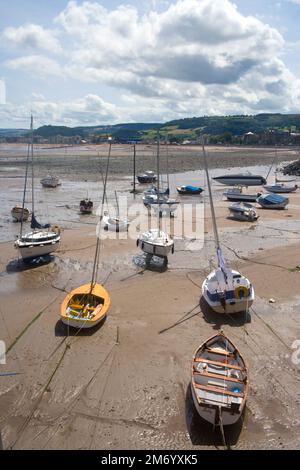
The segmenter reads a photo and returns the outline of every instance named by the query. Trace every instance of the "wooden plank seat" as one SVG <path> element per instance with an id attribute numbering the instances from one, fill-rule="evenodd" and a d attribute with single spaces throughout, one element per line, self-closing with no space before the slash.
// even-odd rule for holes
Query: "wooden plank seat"
<path id="1" fill-rule="evenodd" d="M 215 379 L 230 381 L 230 382 L 243 383 L 243 380 L 227 376 L 222 374 L 222 375 L 215 374 L 208 372 L 202 372 L 194 371 L 193 373 L 196 375 L 198 375 L 210 378 L 217 378 Z"/>
<path id="2" fill-rule="evenodd" d="M 194 384 L 195 388 L 200 389 L 204 391 L 208 391 L 215 392 L 219 393 L 223 395 L 227 395 L 236 397 L 240 397 L 242 398 L 244 397 L 244 393 L 239 393 L 231 391 L 225 390 L 224 389 L 206 385 L 202 385 L 195 383 Z"/>
<path id="3" fill-rule="evenodd" d="M 233 369 L 238 370 L 244 371 L 246 369 L 239 366 L 233 364 L 229 364 L 217 361 L 214 361 L 202 358 L 196 358 L 195 357 L 194 362 L 200 362 L 209 364 L 216 365 L 220 367 L 229 368 Z"/>
<path id="4" fill-rule="evenodd" d="M 210 353 L 222 355 L 230 357 L 234 357 L 234 354 L 230 352 L 223 350 L 219 350 L 215 348 L 207 348 L 207 351 Z"/>
<path id="5" fill-rule="evenodd" d="M 93 311 L 96 309 L 93 307 L 85 307 L 84 305 L 74 304 L 70 304 L 70 308 L 73 309 L 85 309 L 89 311 Z"/>

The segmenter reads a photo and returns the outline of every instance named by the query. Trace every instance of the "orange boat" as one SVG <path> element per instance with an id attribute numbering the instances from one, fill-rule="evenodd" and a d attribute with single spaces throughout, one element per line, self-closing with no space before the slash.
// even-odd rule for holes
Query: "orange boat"
<path id="1" fill-rule="evenodd" d="M 69 326 L 80 329 L 83 328 L 90 328 L 95 326 L 103 320 L 110 306 L 110 298 L 107 291 L 99 284 L 86 284 L 71 291 L 64 300 L 61 306 L 61 319 L 63 323 Z"/>

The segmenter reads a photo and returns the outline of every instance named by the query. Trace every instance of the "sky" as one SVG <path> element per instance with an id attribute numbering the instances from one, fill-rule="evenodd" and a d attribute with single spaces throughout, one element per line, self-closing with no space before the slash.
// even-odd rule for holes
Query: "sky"
<path id="1" fill-rule="evenodd" d="M 160 122 L 196 116 L 214 115 L 256 114 L 266 112 L 300 113 L 300 0 L 85 0 L 0 0 L 0 128 L 28 128 L 31 112 L 37 126 L 47 124 L 68 126 L 113 124 L 128 122 Z"/>

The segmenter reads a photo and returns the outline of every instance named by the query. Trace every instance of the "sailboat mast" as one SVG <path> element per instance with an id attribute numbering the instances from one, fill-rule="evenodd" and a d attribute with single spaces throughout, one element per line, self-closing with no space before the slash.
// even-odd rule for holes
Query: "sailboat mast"
<path id="1" fill-rule="evenodd" d="M 26 163 L 26 167 L 25 178 L 23 195 L 22 210 L 21 226 L 20 231 L 20 237 L 22 237 L 23 229 L 24 217 L 25 201 L 27 188 L 28 172 L 29 161 L 30 153 L 30 145 L 28 142 L 27 156 Z"/>
<path id="2" fill-rule="evenodd" d="M 214 235 L 217 252 L 218 251 L 220 250 L 220 245 L 218 231 L 216 221 L 215 211 L 213 201 L 212 193 L 209 175 L 208 170 L 206 153 L 204 145 L 204 140 L 202 141 L 202 145 L 204 160 L 204 164 L 207 180 L 208 189 L 209 193 L 210 204 L 212 219 Z"/>
<path id="3" fill-rule="evenodd" d="M 133 192 L 135 195 L 136 191 L 136 147 L 135 143 L 133 149 L 134 147 L 133 162 Z"/>
<path id="4" fill-rule="evenodd" d="M 160 137 L 159 132 L 158 130 L 157 137 L 157 180 L 158 182 L 157 187 L 158 215 L 158 236 L 160 237 L 161 228 L 160 209 L 160 164 L 159 160 L 160 154 Z"/>
<path id="5" fill-rule="evenodd" d="M 100 251 L 100 234 L 101 233 L 97 234 L 97 239 L 95 252 L 93 270 L 91 282 L 91 287 L 90 292 L 92 292 L 97 278 L 98 267 Z M 106 172 L 104 181 L 103 190 L 102 203 L 101 207 L 100 222 L 100 224 L 103 218 L 104 208 L 104 206 L 106 195 L 106 191 L 108 175 L 109 167 L 111 152 L 112 145 L 111 140 L 109 144 L 109 149 L 106 168 Z"/>
<path id="6" fill-rule="evenodd" d="M 119 204 L 118 200 L 117 191 L 115 191 L 115 198 L 116 202 L 117 214 L 116 214 L 118 219 L 119 219 L 119 215 L 120 211 L 119 208 Z"/>
<path id="7" fill-rule="evenodd" d="M 169 160 L 168 143 L 168 136 L 166 136 L 166 147 L 167 163 L 167 186 L 168 190 L 170 190 L 170 186 L 169 169 Z"/>
<path id="8" fill-rule="evenodd" d="M 32 215 L 34 215 L 34 208 L 35 210 L 34 203 L 34 169 L 33 150 L 33 145 L 34 141 L 33 128 L 33 117 L 31 114 L 31 155 L 32 179 Z"/>

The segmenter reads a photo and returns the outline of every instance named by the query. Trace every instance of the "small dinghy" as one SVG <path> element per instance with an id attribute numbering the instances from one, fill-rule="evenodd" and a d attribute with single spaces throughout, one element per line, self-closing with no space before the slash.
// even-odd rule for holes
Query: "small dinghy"
<path id="1" fill-rule="evenodd" d="M 298 187 L 297 185 L 289 185 L 282 183 L 277 183 L 273 185 L 268 185 L 264 186 L 264 189 L 270 193 L 291 193 L 296 191 Z"/>
<path id="2" fill-rule="evenodd" d="M 26 222 L 28 220 L 30 213 L 28 209 L 26 208 L 22 209 L 24 208 L 17 206 L 11 210 L 11 214 L 14 220 L 14 221 L 19 222 L 24 221 L 22 222 Z"/>
<path id="3" fill-rule="evenodd" d="M 257 200 L 257 201 L 261 206 L 262 207 L 266 209 L 284 209 L 287 205 L 289 203 L 289 199 L 286 197 L 282 196 L 278 194 L 262 194 Z"/>
<path id="4" fill-rule="evenodd" d="M 80 329 L 92 328 L 102 321 L 106 315 L 110 305 L 110 299 L 106 290 L 99 284 L 92 284 L 90 283 L 73 290 L 65 298 L 61 306 L 61 319 L 63 323 L 69 326 Z"/>
<path id="5" fill-rule="evenodd" d="M 181 195 L 198 195 L 202 193 L 203 191 L 204 190 L 200 187 L 188 185 L 186 186 L 181 186 L 177 187 L 177 192 Z"/>
<path id="6" fill-rule="evenodd" d="M 43 187 L 48 188 L 55 188 L 61 184 L 56 176 L 52 176 L 48 175 L 40 181 Z"/>
<path id="7" fill-rule="evenodd" d="M 92 214 L 93 210 L 93 202 L 89 199 L 85 199 L 80 202 L 80 212 L 83 214 Z"/>
<path id="8" fill-rule="evenodd" d="M 144 174 L 140 175 L 137 176 L 138 182 L 141 184 L 147 184 L 154 183 L 156 180 L 157 182 L 157 177 L 153 171 L 146 171 Z"/>
<path id="9" fill-rule="evenodd" d="M 256 211 L 254 207 L 250 204 L 242 202 L 237 202 L 239 203 L 232 204 L 229 208 L 230 214 L 234 219 L 244 221 L 248 221 L 252 222 L 257 220 L 259 216 L 258 216 Z"/>
<path id="10" fill-rule="evenodd" d="M 233 202 L 236 201 L 256 202 L 257 198 L 262 194 L 260 193 L 250 194 L 242 192 L 242 187 L 235 187 L 237 188 L 232 188 L 224 192 L 223 194 L 227 199 L 228 200 Z"/>
<path id="11" fill-rule="evenodd" d="M 245 407 L 249 390 L 248 372 L 244 361 L 238 350 L 230 340 L 222 333 L 220 333 L 210 338 L 197 349 L 193 358 L 192 369 L 191 389 L 194 404 L 199 415 L 205 420 L 215 426 L 222 426 L 231 425 L 237 422 L 241 416 Z"/>
<path id="12" fill-rule="evenodd" d="M 115 232 L 127 231 L 130 223 L 128 219 L 124 219 L 117 217 L 110 217 L 108 212 L 106 211 L 104 212 L 103 221 L 104 229 L 107 230 Z"/>

